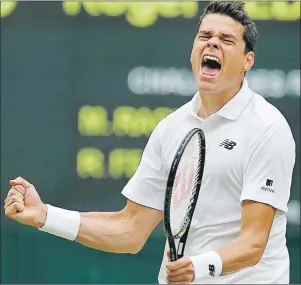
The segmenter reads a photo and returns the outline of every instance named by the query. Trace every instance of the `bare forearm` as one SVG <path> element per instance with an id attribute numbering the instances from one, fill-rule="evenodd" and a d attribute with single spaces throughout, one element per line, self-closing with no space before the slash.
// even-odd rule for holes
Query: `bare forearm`
<path id="1" fill-rule="evenodd" d="M 106 213 L 93 212 L 89 213 L 81 213 L 81 219 L 79 232 L 76 241 L 86 246 L 108 252 L 121 253 L 136 253 L 139 249 L 139 242 L 135 233 L 133 222 L 125 217 L 122 212 Z"/>
<path id="2" fill-rule="evenodd" d="M 218 252 L 221 258 L 223 266 L 222 275 L 225 275 L 242 269 L 257 264 L 261 257 L 263 250 L 263 243 L 259 236 L 255 240 L 248 235 L 240 236 L 232 241 L 219 251 Z M 251 244 L 250 240 L 254 241 Z"/>

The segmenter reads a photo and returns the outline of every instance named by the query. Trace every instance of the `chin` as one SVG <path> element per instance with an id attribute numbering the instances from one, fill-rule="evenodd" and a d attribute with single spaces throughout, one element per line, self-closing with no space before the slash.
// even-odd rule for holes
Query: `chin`
<path id="1" fill-rule="evenodd" d="M 200 76 L 197 80 L 197 85 L 199 90 L 202 91 L 207 92 L 211 92 L 213 93 L 218 90 L 217 89 L 219 84 L 220 78 L 219 74 L 216 75 L 216 76 L 208 78 L 201 75 Z"/>

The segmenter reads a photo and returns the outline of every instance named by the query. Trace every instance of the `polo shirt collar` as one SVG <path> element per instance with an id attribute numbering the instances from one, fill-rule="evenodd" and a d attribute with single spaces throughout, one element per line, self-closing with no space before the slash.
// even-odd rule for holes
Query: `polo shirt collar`
<path id="1" fill-rule="evenodd" d="M 242 86 L 238 93 L 230 100 L 219 110 L 214 114 L 225 118 L 230 120 L 234 120 L 238 118 L 248 104 L 251 98 L 253 93 L 251 89 L 248 87 L 248 83 L 246 79 L 244 79 L 243 82 Z M 201 99 L 198 91 L 194 96 L 191 101 L 192 103 L 192 110 L 194 114 L 197 114 L 201 101 Z"/>

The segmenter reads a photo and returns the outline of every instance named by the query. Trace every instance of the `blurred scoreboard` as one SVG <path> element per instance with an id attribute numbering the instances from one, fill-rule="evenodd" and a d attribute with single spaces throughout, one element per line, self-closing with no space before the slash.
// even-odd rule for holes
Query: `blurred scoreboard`
<path id="1" fill-rule="evenodd" d="M 84 10 L 89 16 L 101 16 L 103 15 L 116 17 L 124 15 L 128 23 L 137 27 L 145 27 L 153 25 L 159 17 L 172 18 L 182 16 L 186 18 L 194 18 L 200 10 L 202 12 L 206 4 L 206 1 L 201 1 L 204 3 L 199 3 L 195 1 L 187 2 L 134 2 L 103 2 L 81 1 L 62 1 L 62 8 L 65 14 L 71 16 L 76 16 Z M 300 1 L 289 0 L 276 2 L 268 1 L 245 1 L 246 9 L 251 17 L 256 20 L 280 20 L 284 21 L 289 20 L 296 20 L 300 19 Z M 10 1 L 1 3 L 1 17 L 6 17 L 13 13 L 18 5 L 18 1 Z"/>
<path id="2" fill-rule="evenodd" d="M 189 65 L 190 52 L 199 17 L 206 3 L 202 2 L 47 2 L 12 2 L 1 2 L 1 64 L 2 164 L 2 183 L 16 175 L 21 175 L 38 185 L 45 199 L 58 205 L 80 209 L 117 209 L 125 202 L 120 192 L 137 168 L 149 136 L 156 124 L 174 110 L 190 100 L 196 89 Z M 257 21 L 260 33 L 255 68 L 248 74 L 250 85 L 280 109 L 291 125 L 298 147 L 300 146 L 300 55 L 300 1 L 284 2 L 246 2 L 248 13 Z M 295 171 L 292 197 L 299 200 L 299 161 Z M 0 189 L 6 189 L 5 183 Z"/>
<path id="3" fill-rule="evenodd" d="M 146 107 L 135 108 L 128 106 L 118 106 L 113 112 L 111 123 L 108 118 L 108 112 L 106 108 L 102 106 L 84 106 L 79 109 L 78 126 L 79 133 L 84 136 L 104 136 L 127 137 L 135 138 L 143 136 L 149 136 L 158 122 L 172 112 L 173 108 L 161 107 L 153 109 Z M 142 153 L 142 149 L 130 149 L 118 148 L 110 151 L 106 160 L 104 153 L 100 150 L 95 148 L 83 148 L 78 152 L 77 159 L 77 172 L 80 177 L 85 178 L 89 177 L 98 178 L 110 177 L 116 179 L 118 179 L 124 176 L 129 179 L 135 171 L 140 161 Z"/>

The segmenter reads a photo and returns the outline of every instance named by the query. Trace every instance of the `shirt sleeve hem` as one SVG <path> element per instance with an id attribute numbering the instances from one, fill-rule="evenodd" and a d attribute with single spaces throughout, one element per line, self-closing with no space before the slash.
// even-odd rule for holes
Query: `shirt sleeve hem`
<path id="1" fill-rule="evenodd" d="M 151 201 L 147 200 L 142 197 L 138 197 L 127 192 L 126 194 L 124 190 L 121 194 L 129 200 L 140 205 L 157 210 L 162 211 L 163 211 L 163 206 L 158 203 L 153 203 L 156 201 Z"/>
<path id="2" fill-rule="evenodd" d="M 277 203 L 276 201 L 269 201 L 266 199 L 260 198 L 255 196 L 245 195 L 240 198 L 241 205 L 244 200 L 249 200 L 266 204 L 271 206 L 285 213 L 287 213 L 288 209 L 286 205 L 281 205 L 281 203 Z"/>

